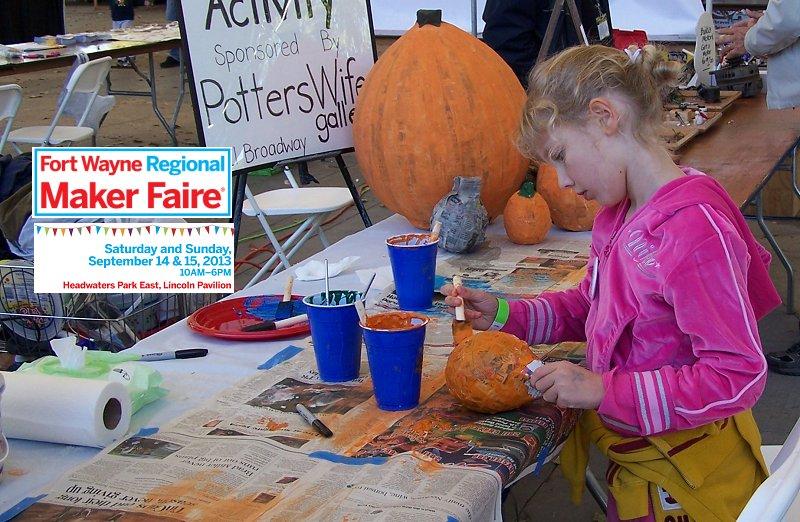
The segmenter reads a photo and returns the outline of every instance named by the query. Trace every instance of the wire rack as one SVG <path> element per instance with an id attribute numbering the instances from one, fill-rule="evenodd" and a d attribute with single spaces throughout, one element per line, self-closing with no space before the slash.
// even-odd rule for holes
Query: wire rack
<path id="1" fill-rule="evenodd" d="M 116 352 L 130 347 L 140 340 L 186 317 L 198 309 L 219 300 L 221 294 L 176 294 L 118 293 L 100 294 L 92 293 L 52 294 L 34 293 L 34 269 L 28 261 L 16 261 L 0 263 L 0 350 L 24 357 L 36 357 L 52 353 L 49 340 L 67 335 L 77 335 L 83 344 L 94 349 Z"/>

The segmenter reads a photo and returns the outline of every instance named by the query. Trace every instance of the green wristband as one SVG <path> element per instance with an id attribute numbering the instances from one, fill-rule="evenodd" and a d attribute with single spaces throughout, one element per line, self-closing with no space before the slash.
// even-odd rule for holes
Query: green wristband
<path id="1" fill-rule="evenodd" d="M 503 328 L 507 321 L 509 317 L 510 309 L 509 304 L 507 300 L 502 298 L 498 298 L 498 307 L 496 315 L 492 324 L 490 327 L 490 330 L 499 330 Z"/>

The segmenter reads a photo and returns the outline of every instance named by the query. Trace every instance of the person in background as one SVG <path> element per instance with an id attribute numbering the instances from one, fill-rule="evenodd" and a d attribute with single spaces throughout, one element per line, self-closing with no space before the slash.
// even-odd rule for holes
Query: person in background
<path id="1" fill-rule="evenodd" d="M 109 0 L 112 22 L 112 29 L 126 29 L 133 26 L 134 16 L 134 9 L 133 0 Z"/>
<path id="2" fill-rule="evenodd" d="M 554 0 L 487 0 L 482 17 L 485 23 L 482 35 L 483 41 L 499 55 L 511 68 L 525 89 L 527 86 L 527 75 L 535 64 L 553 8 Z M 608 13 L 608 0 L 577 0 L 576 4 L 579 10 L 584 28 L 590 41 L 603 40 L 598 34 L 598 28 L 592 21 L 599 20 L 598 16 L 603 12 Z M 579 40 L 568 14 L 569 10 L 565 9 L 556 26 L 549 52 L 551 54 L 577 44 Z"/>
<path id="3" fill-rule="evenodd" d="M 771 109 L 782 109 L 800 107 L 800 0 L 770 0 L 765 11 L 761 12 L 746 10 L 750 18 L 725 29 L 721 29 L 716 42 L 722 46 L 720 57 L 729 60 L 748 53 L 754 56 L 767 58 L 767 106 Z M 767 354 L 766 359 L 770 368 L 777 373 L 796 376 L 800 375 L 800 339 L 786 350 Z"/>
<path id="4" fill-rule="evenodd" d="M 530 75 L 519 140 L 523 155 L 556 166 L 560 185 L 603 205 L 594 222 L 586 276 L 576 288 L 508 302 L 480 290 L 445 285 L 441 290 L 449 307 L 463 304 L 475 330 L 498 329 L 533 344 L 586 341 L 586 368 L 567 361 L 547 362 L 528 377 L 545 401 L 585 411 L 561 453 L 562 470 L 573 486 L 573 499 L 581 497 L 590 441 L 610 460 L 607 476 L 610 492 L 607 520 L 734 520 L 768 474 L 760 449 L 761 437 L 751 410 L 765 387 L 767 370 L 756 322 L 781 302 L 769 275 L 770 254 L 756 241 L 738 207 L 717 181 L 690 167 L 677 167 L 657 136 L 662 116 L 661 89 L 675 84 L 682 67 L 653 46 L 627 51 L 595 45 L 572 47 L 538 65 Z"/>
<path id="5" fill-rule="evenodd" d="M 485 25 L 483 32 L 483 41 L 496 52 L 513 70 L 523 87 L 527 87 L 527 75 L 535 63 L 544 36 L 553 2 L 549 0 L 487 0 L 483 14 Z M 563 18 L 559 28 L 554 39 L 563 38 Z"/>
<path id="6" fill-rule="evenodd" d="M 127 29 L 133 27 L 134 16 L 134 0 L 109 0 L 112 22 L 112 29 Z M 119 66 L 126 67 L 130 67 L 134 57 L 128 56 L 116 59 Z"/>
<path id="7" fill-rule="evenodd" d="M 800 0 L 770 0 L 764 12 L 747 11 L 750 18 L 720 31 L 716 42 L 722 46 L 720 57 L 726 60 L 741 56 L 746 52 L 754 56 L 767 58 L 767 104 L 770 109 L 779 109 L 800 107 Z"/>
<path id="8" fill-rule="evenodd" d="M 166 59 L 160 63 L 160 68 L 171 68 L 179 66 L 181 57 L 180 54 L 180 48 L 174 48 L 169 51 Z M 179 17 L 178 14 L 178 10 L 180 7 L 179 0 L 166 0 L 166 4 L 165 17 L 168 22 L 178 21 Z"/>

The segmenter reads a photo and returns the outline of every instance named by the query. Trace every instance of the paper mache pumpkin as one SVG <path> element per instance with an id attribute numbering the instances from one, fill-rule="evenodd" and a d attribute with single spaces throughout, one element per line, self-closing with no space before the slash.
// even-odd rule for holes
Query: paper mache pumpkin
<path id="1" fill-rule="evenodd" d="M 450 354 L 445 370 L 445 379 L 450 392 L 462 405 L 471 410 L 484 413 L 496 413 L 516 409 L 532 400 L 525 385 L 526 378 L 525 367 L 536 358 L 526 343 L 513 335 L 496 331 L 483 331 L 476 334 L 460 342 Z"/>
<path id="2" fill-rule="evenodd" d="M 506 205 L 503 215 L 504 225 L 507 235 L 511 241 L 517 244 L 533 245 L 542 242 L 545 238 L 552 225 L 550 209 L 544 199 L 534 188 L 534 184 L 530 181 L 525 181 L 519 191 L 511 196 Z"/>
<path id="3" fill-rule="evenodd" d="M 416 24 L 386 50 L 370 71 L 357 99 L 353 124 L 353 137 L 357 162 L 373 193 L 387 208 L 405 217 L 415 227 L 427 230 L 435 204 L 452 189 L 455 176 L 482 177 L 481 199 L 491 219 L 502 214 L 506 201 L 522 182 L 529 163 L 515 147 L 525 95 L 511 68 L 486 44 L 455 26 L 441 21 L 441 12 L 421 11 Z"/>
<path id="4" fill-rule="evenodd" d="M 547 164 L 540 164 L 538 170 L 536 188 L 546 201 L 550 211 L 553 223 L 564 230 L 573 231 L 587 231 L 592 229 L 594 218 L 602 207 L 599 203 L 587 199 L 579 195 L 569 188 L 561 188 L 558 183 L 557 172 L 554 166 Z"/>

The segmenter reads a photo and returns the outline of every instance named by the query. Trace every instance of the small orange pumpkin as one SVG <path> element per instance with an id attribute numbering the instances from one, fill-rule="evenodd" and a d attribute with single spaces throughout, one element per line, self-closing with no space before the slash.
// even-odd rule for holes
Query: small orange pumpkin
<path id="1" fill-rule="evenodd" d="M 545 200 L 550 210 L 553 222 L 562 229 L 570 231 L 587 231 L 592 229 L 593 222 L 595 217 L 602 207 L 599 203 L 587 199 L 577 194 L 572 190 L 568 188 L 563 189 L 559 187 L 556 168 L 549 164 L 539 164 L 536 187 Z"/>
<path id="2" fill-rule="evenodd" d="M 543 197 L 535 190 L 533 182 L 527 180 L 518 191 L 511 196 L 507 203 L 503 214 L 505 230 L 510 240 L 517 244 L 532 245 L 543 241 L 552 225 L 550 210 Z"/>
<path id="3" fill-rule="evenodd" d="M 532 400 L 525 385 L 526 380 L 525 367 L 536 358 L 526 343 L 513 335 L 496 331 L 483 331 L 476 334 L 460 342 L 450 354 L 445 370 L 445 379 L 451 394 L 466 408 L 483 413 L 494 413 L 516 409 Z"/>

